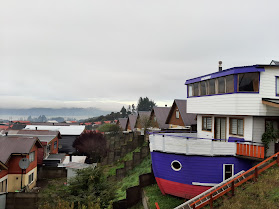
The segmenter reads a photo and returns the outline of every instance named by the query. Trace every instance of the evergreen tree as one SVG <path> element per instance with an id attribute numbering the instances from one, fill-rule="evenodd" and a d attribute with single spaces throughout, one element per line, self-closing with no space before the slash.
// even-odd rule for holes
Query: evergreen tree
<path id="1" fill-rule="evenodd" d="M 151 111 L 154 106 L 156 106 L 156 103 L 155 102 L 151 100 L 147 97 L 144 98 L 140 97 L 138 101 L 137 110 L 138 111 Z"/>

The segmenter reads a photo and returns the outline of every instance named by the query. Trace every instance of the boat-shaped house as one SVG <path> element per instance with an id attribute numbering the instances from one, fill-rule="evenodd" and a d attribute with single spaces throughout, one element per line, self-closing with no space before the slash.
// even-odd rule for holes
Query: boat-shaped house
<path id="1" fill-rule="evenodd" d="M 187 80 L 185 84 L 187 87 L 187 113 L 192 113 L 197 114 L 197 134 L 156 132 L 150 133 L 150 145 L 153 170 L 158 184 L 163 194 L 169 194 L 189 199 L 232 176 L 243 170 L 247 170 L 264 157 L 272 155 L 275 151 L 278 152 L 278 144 L 276 140 L 269 145 L 269 148 L 265 154 L 265 149 L 261 141 L 262 135 L 266 130 L 266 126 L 270 125 L 277 129 L 279 118 L 279 65 L 269 65 L 259 65 L 236 67 L 225 70 L 220 69 L 218 72 Z"/>

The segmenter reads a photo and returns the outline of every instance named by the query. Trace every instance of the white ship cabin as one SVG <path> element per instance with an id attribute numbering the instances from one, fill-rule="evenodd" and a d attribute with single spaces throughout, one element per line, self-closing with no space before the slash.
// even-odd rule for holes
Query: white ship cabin
<path id="1" fill-rule="evenodd" d="M 226 70 L 219 69 L 219 72 L 210 74 L 187 80 L 185 84 L 187 87 L 187 112 L 197 114 L 197 138 L 223 139 L 229 142 L 237 141 L 250 142 L 250 144 L 261 143 L 262 134 L 266 131 L 267 126 L 272 126 L 274 130 L 279 129 L 279 65 L 274 64 L 268 65 L 256 65 L 230 68 Z M 277 139 L 274 143 L 270 143 L 266 155 L 269 156 L 279 151 L 279 144 Z"/>

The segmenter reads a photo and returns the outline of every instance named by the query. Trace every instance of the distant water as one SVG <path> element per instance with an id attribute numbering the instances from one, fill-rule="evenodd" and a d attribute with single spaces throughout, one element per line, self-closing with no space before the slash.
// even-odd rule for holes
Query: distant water
<path id="1" fill-rule="evenodd" d="M 26 119 L 30 116 L 28 115 L 0 115 L 0 119 L 3 120 L 28 120 Z M 63 117 L 65 120 L 72 119 L 78 120 L 91 118 L 93 116 L 47 116 L 46 114 L 47 119 L 49 119 L 57 117 Z M 38 115 L 31 115 L 32 118 L 37 118 L 40 116 Z"/>

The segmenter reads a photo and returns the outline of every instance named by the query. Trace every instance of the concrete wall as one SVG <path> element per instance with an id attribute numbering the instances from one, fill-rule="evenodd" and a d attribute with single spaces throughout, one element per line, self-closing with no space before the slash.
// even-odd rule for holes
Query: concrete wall
<path id="1" fill-rule="evenodd" d="M 66 179 L 67 175 L 67 171 L 66 168 L 62 167 L 40 167 L 38 170 L 38 180 L 47 179 L 63 178 L 65 177 Z"/>

